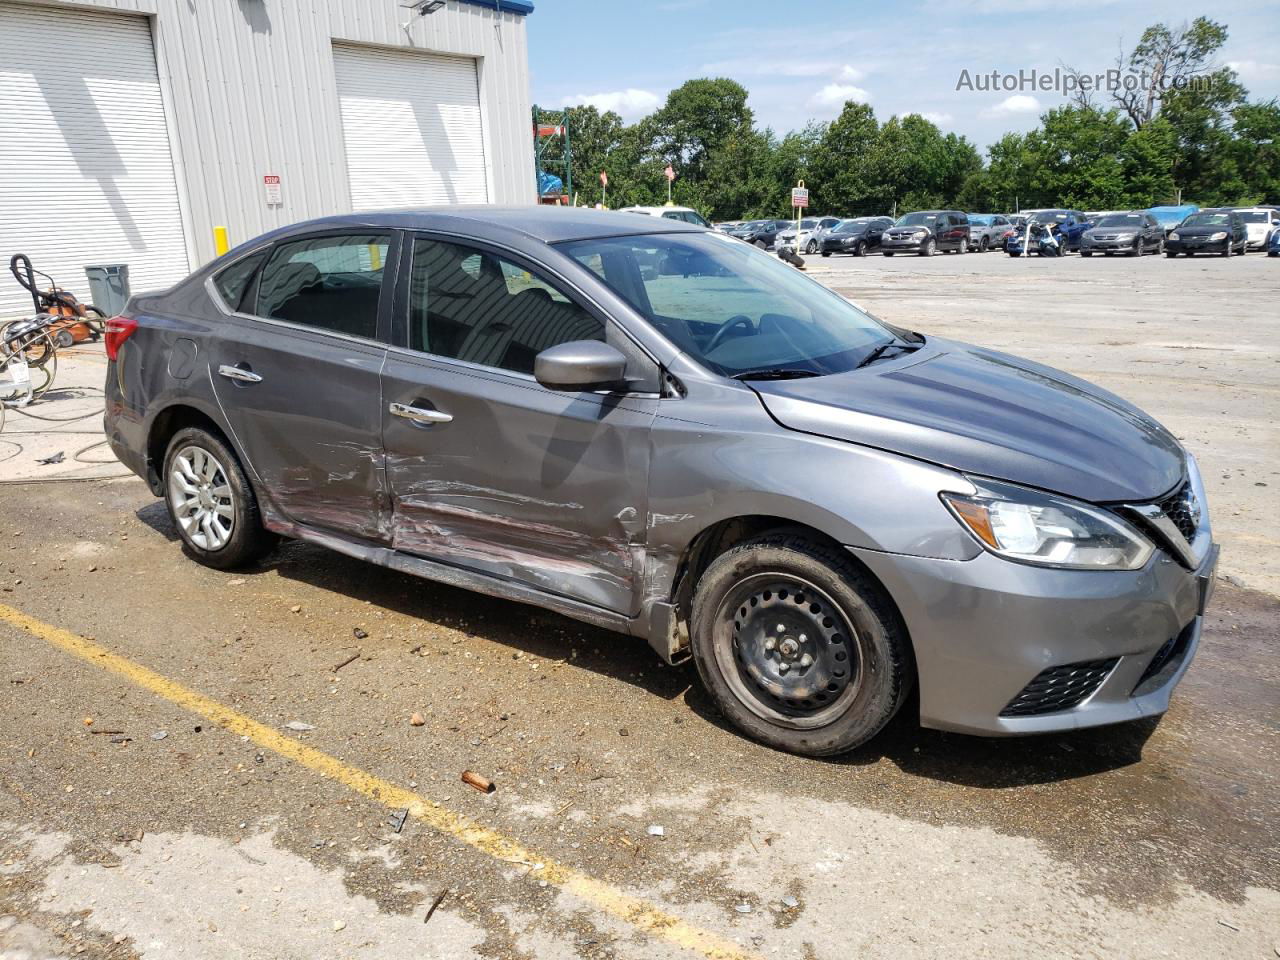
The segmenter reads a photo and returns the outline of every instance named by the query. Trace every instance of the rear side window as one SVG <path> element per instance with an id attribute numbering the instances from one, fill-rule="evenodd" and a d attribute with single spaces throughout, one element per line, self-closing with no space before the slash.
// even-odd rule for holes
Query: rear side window
<path id="1" fill-rule="evenodd" d="M 228 266 L 214 276 L 214 285 L 227 308 L 234 312 L 241 312 L 245 306 L 243 302 L 258 269 L 266 258 L 266 251 L 245 257 Z"/>
<path id="2" fill-rule="evenodd" d="M 256 314 L 347 335 L 375 339 L 379 298 L 389 242 L 387 235 L 371 234 L 352 234 L 305 239 L 279 244 L 263 269 L 259 285 Z"/>
<path id="3" fill-rule="evenodd" d="M 420 237 L 414 243 L 410 283 L 410 348 L 416 351 L 531 375 L 537 354 L 557 344 L 581 340 L 606 340 L 604 323 L 569 299 L 550 282 L 519 265 L 494 254 L 471 247 Z"/>

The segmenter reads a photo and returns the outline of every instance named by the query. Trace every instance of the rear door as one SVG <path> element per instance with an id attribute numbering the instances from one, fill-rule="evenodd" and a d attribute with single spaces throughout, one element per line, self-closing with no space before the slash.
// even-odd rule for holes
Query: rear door
<path id="1" fill-rule="evenodd" d="M 391 538 L 396 549 L 506 579 L 620 613 L 635 613 L 643 568 L 651 426 L 658 405 L 656 395 L 550 391 L 533 378 L 534 356 L 555 344 L 580 340 L 606 340 L 626 351 L 634 349 L 603 315 L 563 284 L 511 252 L 422 234 L 414 237 L 404 250 L 397 320 L 404 323 L 389 354 L 383 380 L 382 436 L 392 504 Z"/>
<path id="2" fill-rule="evenodd" d="M 276 244 L 239 304 L 211 338 L 210 375 L 218 402 L 261 489 L 286 519 L 368 539 L 382 539 L 385 500 L 381 453 L 380 375 L 387 348 L 378 340 L 380 327 L 389 329 L 389 294 L 398 243 L 392 232 L 362 229 L 356 232 L 314 234 Z"/>

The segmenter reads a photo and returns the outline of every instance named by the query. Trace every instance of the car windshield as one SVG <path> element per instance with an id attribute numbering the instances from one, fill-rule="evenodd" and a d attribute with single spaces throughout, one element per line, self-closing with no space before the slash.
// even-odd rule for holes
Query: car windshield
<path id="1" fill-rule="evenodd" d="M 684 233 L 618 237 L 565 242 L 557 247 L 591 270 L 677 346 L 707 368 L 726 377 L 761 371 L 781 371 L 801 375 L 821 375 L 853 370 L 879 346 L 896 341 L 894 333 L 838 295 L 776 258 L 733 240 L 713 233 L 691 234 Z"/>
<path id="2" fill-rule="evenodd" d="M 1101 227 L 1109 227 L 1113 228 L 1122 227 L 1136 228 L 1142 225 L 1142 215 L 1138 214 L 1126 214 L 1124 215 L 1113 215 L 1104 217 L 1097 222 L 1096 226 Z"/>
<path id="3" fill-rule="evenodd" d="M 912 213 L 903 216 L 896 221 L 895 226 L 931 226 L 937 221 L 937 214 L 917 213 Z"/>
<path id="4" fill-rule="evenodd" d="M 1183 222 L 1182 226 L 1191 227 L 1226 226 L 1230 224 L 1230 215 L 1227 213 L 1201 213 L 1191 215 Z"/>
<path id="5" fill-rule="evenodd" d="M 813 230 L 817 225 L 817 221 L 812 219 L 805 219 L 801 221 L 801 229 L 806 230 Z"/>
<path id="6" fill-rule="evenodd" d="M 982 214 L 969 214 L 968 218 L 970 225 L 985 226 L 993 225 L 994 220 L 994 215 Z"/>

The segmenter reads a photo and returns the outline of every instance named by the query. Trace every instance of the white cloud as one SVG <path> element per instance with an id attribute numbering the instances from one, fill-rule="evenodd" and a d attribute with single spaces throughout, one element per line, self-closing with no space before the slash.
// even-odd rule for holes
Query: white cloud
<path id="1" fill-rule="evenodd" d="M 591 105 L 602 111 L 614 111 L 627 120 L 633 120 L 651 113 L 661 105 L 662 101 L 658 95 L 648 90 L 629 88 L 624 90 L 589 94 L 581 94 L 564 98 L 561 103 L 563 107 L 583 105 Z"/>
<path id="2" fill-rule="evenodd" d="M 861 103 L 868 103 L 871 95 L 864 89 L 851 84 L 829 83 L 811 97 L 810 103 L 813 107 L 839 110 L 849 100 Z"/>
<path id="3" fill-rule="evenodd" d="M 995 106 L 983 111 L 983 116 L 992 117 L 997 117 L 1020 114 L 1037 113 L 1042 110 L 1041 104 L 1034 96 L 1023 94 L 1016 94 L 1008 97 Z"/>
<path id="4" fill-rule="evenodd" d="M 918 115 L 940 127 L 950 125 L 954 119 L 951 113 L 928 111 L 920 111 Z"/>
<path id="5" fill-rule="evenodd" d="M 1248 59 L 1227 62 L 1227 66 L 1236 72 L 1246 86 L 1269 86 L 1275 84 L 1280 78 L 1280 65 Z"/>

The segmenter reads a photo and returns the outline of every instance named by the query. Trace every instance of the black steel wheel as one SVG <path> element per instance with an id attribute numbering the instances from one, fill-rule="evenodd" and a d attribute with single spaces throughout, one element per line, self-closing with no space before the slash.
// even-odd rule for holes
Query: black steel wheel
<path id="1" fill-rule="evenodd" d="M 779 749 L 811 755 L 827 755 L 852 750 L 876 734 L 896 713 L 910 688 L 912 674 L 906 633 L 894 606 L 882 588 L 844 554 L 798 535 L 781 534 L 744 543 L 719 556 L 704 572 L 696 587 L 691 628 L 694 658 L 702 680 L 725 716 L 748 735 Z"/>

